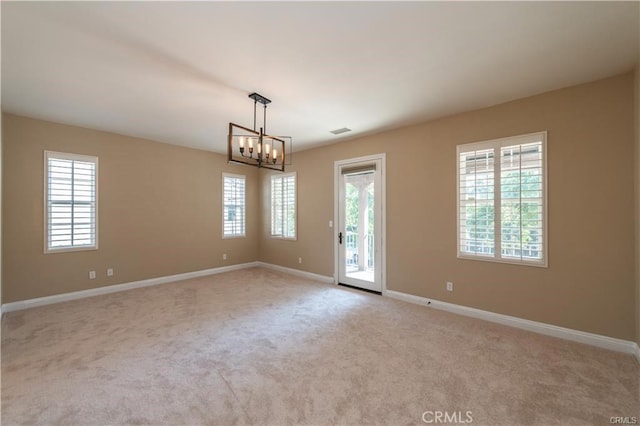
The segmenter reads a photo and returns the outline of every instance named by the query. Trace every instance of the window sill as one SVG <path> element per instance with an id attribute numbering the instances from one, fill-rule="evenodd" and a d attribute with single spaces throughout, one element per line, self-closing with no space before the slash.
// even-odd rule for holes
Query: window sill
<path id="1" fill-rule="evenodd" d="M 52 248 L 46 248 L 44 251 L 45 254 L 49 254 L 62 253 L 70 252 L 89 251 L 93 251 L 98 250 L 98 246 L 96 244 L 96 246 L 74 247 Z"/>
<path id="2" fill-rule="evenodd" d="M 457 258 L 463 260 L 469 260 L 486 262 L 493 263 L 498 263 L 514 265 L 521 266 L 526 266 L 542 268 L 548 268 L 548 263 L 546 259 L 544 259 L 541 261 L 525 261 L 497 258 L 481 256 L 476 256 L 461 254 L 459 252 Z"/>
<path id="3" fill-rule="evenodd" d="M 241 234 L 243 235 L 226 235 L 228 236 L 223 235 L 222 238 L 223 239 L 233 239 L 246 238 L 246 234 Z"/>
<path id="4" fill-rule="evenodd" d="M 297 241 L 297 237 L 285 237 L 275 236 L 271 235 L 270 238 L 276 240 L 293 241 Z"/>

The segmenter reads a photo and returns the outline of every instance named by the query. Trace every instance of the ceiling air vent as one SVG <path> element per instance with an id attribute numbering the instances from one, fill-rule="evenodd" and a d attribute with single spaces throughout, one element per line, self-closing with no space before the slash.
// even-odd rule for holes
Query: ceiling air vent
<path id="1" fill-rule="evenodd" d="M 351 129 L 345 127 L 338 129 L 329 132 L 335 135 L 337 135 L 351 131 Z"/>

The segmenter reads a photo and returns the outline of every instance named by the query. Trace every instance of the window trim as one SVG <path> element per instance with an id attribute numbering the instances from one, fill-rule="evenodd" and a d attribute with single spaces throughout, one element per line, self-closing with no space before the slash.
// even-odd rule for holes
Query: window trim
<path id="1" fill-rule="evenodd" d="M 542 131 L 527 134 L 457 145 L 456 151 L 456 246 L 458 259 L 470 260 L 526 266 L 548 268 L 549 250 L 548 215 L 548 173 L 547 160 L 548 156 L 547 145 L 547 131 Z M 460 210 L 461 206 L 460 195 L 460 154 L 464 152 L 492 148 L 499 151 L 501 147 L 537 142 L 541 140 L 542 144 L 542 170 L 543 184 L 542 189 L 543 193 L 541 198 L 543 203 L 542 214 L 542 227 L 544 235 L 541 242 L 542 252 L 542 259 L 538 261 L 503 258 L 501 252 L 501 204 L 502 200 L 501 193 L 501 167 L 499 167 L 499 156 L 494 155 L 494 203 L 494 224 L 495 228 L 494 235 L 495 256 L 477 255 L 461 252 L 460 247 Z"/>
<path id="2" fill-rule="evenodd" d="M 44 150 L 44 159 L 43 164 L 44 176 L 43 201 L 44 245 L 44 253 L 48 254 L 69 252 L 88 251 L 98 250 L 99 246 L 99 160 L 97 156 L 86 155 L 58 152 L 56 151 Z M 93 245 L 89 246 L 50 248 L 48 239 L 49 225 L 49 214 L 48 197 L 49 193 L 48 176 L 48 161 L 50 157 L 75 161 L 93 162 L 95 165 L 95 185 L 94 189 L 95 203 L 95 240 Z"/>
<path id="3" fill-rule="evenodd" d="M 271 174 L 269 182 L 269 209 L 270 213 L 269 218 L 269 236 L 273 239 L 291 241 L 297 241 L 298 235 L 298 185 L 297 172 L 293 171 L 294 172 L 278 173 Z M 274 178 L 280 178 L 282 179 L 293 176 L 295 181 L 294 202 L 294 237 L 289 237 L 282 235 L 274 235 L 272 226 L 273 220 L 273 204 L 272 183 Z"/>
<path id="4" fill-rule="evenodd" d="M 235 174 L 223 172 L 222 175 L 222 218 L 221 222 L 222 226 L 222 239 L 246 238 L 246 217 L 247 213 L 246 202 L 246 194 L 247 182 L 246 175 Z M 243 195 L 244 198 L 243 203 L 244 208 L 243 221 L 243 233 L 241 234 L 225 235 L 225 222 L 224 218 L 225 210 L 225 177 L 240 179 L 244 179 L 245 187 Z"/>

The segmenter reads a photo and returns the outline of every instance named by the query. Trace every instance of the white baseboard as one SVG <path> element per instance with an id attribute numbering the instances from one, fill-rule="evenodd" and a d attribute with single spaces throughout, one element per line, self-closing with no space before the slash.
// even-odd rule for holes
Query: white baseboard
<path id="1" fill-rule="evenodd" d="M 332 277 L 322 275 L 304 271 L 295 269 L 273 264 L 257 261 L 256 266 L 264 267 L 265 268 L 287 273 L 298 276 L 315 280 L 327 283 L 334 283 L 334 278 Z"/>
<path id="2" fill-rule="evenodd" d="M 585 332 L 533 321 L 496 313 L 421 297 L 391 290 L 387 290 L 384 295 L 396 299 L 458 314 L 522 329 L 545 335 L 551 336 L 633 355 L 640 361 L 640 351 L 637 344 L 633 342 Z"/>
<path id="3" fill-rule="evenodd" d="M 233 265 L 167 276 L 120 284 L 73 292 L 37 298 L 3 304 L 0 309 L 4 313 L 46 305 L 95 296 L 130 290 L 143 287 L 151 286 L 221 273 L 258 266 L 259 261 Z"/>
<path id="4" fill-rule="evenodd" d="M 636 359 L 640 364 L 640 347 L 636 342 L 635 347 L 635 352 L 634 354 Z"/>

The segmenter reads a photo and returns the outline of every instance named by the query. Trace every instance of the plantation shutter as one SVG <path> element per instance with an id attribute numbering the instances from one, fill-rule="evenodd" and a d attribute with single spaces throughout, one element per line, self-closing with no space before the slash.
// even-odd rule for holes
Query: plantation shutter
<path id="1" fill-rule="evenodd" d="M 275 237 L 290 238 L 292 239 L 296 237 L 296 176 L 294 172 L 290 174 L 276 175 L 271 176 L 271 235 Z"/>
<path id="2" fill-rule="evenodd" d="M 93 157 L 45 151 L 46 199 L 46 251 L 97 248 L 97 196 L 96 192 L 97 180 L 97 158 Z"/>
<path id="3" fill-rule="evenodd" d="M 271 236 L 280 236 L 283 234 L 282 229 L 282 191 L 283 183 L 281 178 L 273 176 L 271 178 Z"/>
<path id="4" fill-rule="evenodd" d="M 544 203 L 543 194 L 543 176 L 542 141 L 532 143 L 504 146 L 500 148 L 501 188 L 501 253 L 503 258 L 526 260 L 542 260 L 543 216 Z"/>
<path id="5" fill-rule="evenodd" d="M 245 235 L 245 177 L 238 175 L 223 174 L 223 237 L 237 237 Z"/>
<path id="6" fill-rule="evenodd" d="M 546 177 L 545 162 L 546 132 L 538 133 L 458 146 L 458 256 L 464 257 L 484 258 L 507 262 L 547 266 L 546 252 Z"/>
<path id="7" fill-rule="evenodd" d="M 495 176 L 494 151 L 492 148 L 459 152 L 459 229 L 459 246 L 461 252 L 482 256 L 495 256 L 495 240 L 494 233 L 495 221 L 494 188 Z"/>

